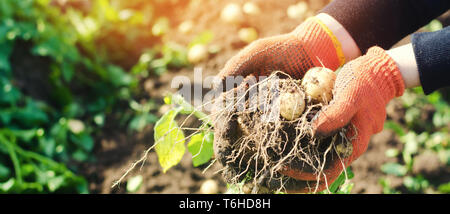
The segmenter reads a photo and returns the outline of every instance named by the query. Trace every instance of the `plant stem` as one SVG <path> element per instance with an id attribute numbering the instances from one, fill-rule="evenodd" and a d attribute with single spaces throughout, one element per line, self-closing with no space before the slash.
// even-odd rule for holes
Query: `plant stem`
<path id="1" fill-rule="evenodd" d="M 13 144 L 12 142 L 8 141 L 2 133 L 0 133 L 0 143 L 2 143 L 7 147 L 8 151 L 8 152 L 13 163 L 13 165 L 17 181 L 18 181 L 19 185 L 21 185 L 23 181 L 20 169 L 20 163 L 16 153 L 14 149 Z"/>
<path id="2" fill-rule="evenodd" d="M 13 134 L 8 130 L 0 130 L 0 142 L 7 146 L 9 152 L 15 169 L 16 175 L 18 180 L 22 181 L 22 178 L 20 170 L 20 163 L 18 158 L 17 155 L 18 154 L 28 159 L 33 159 L 45 164 L 53 168 L 60 169 L 69 173 L 74 174 L 69 170 L 64 166 L 64 165 L 44 156 L 34 152 L 24 150 L 19 146 L 14 143 L 7 140 L 2 132 L 8 134 Z"/>
<path id="3" fill-rule="evenodd" d="M 182 107 L 183 114 L 194 114 L 197 118 L 210 126 L 212 126 L 212 123 L 208 115 L 203 112 L 198 110 L 192 105 L 185 100 L 182 96 L 178 94 L 173 94 L 175 95 L 172 95 L 172 102 Z"/>

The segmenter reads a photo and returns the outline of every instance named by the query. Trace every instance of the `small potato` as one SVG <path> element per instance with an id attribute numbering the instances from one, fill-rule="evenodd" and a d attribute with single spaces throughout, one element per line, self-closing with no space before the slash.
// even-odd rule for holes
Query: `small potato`
<path id="1" fill-rule="evenodd" d="M 208 50 L 206 46 L 201 44 L 198 44 L 191 47 L 188 52 L 188 61 L 194 64 L 198 63 L 208 58 L 209 55 Z"/>
<path id="2" fill-rule="evenodd" d="M 306 13 L 308 9 L 308 6 L 306 2 L 300 2 L 300 3 L 293 5 L 289 6 L 287 10 L 287 14 L 289 18 L 294 19 L 299 19 L 304 18 Z"/>
<path id="3" fill-rule="evenodd" d="M 239 30 L 238 35 L 240 39 L 246 43 L 250 43 L 257 39 L 258 39 L 258 35 L 257 31 L 253 28 L 243 28 Z"/>
<path id="4" fill-rule="evenodd" d="M 326 68 L 320 67 L 317 67 L 309 69 L 304 76 L 301 85 L 304 87 L 306 95 L 310 97 L 313 101 L 326 104 L 331 100 L 333 95 L 332 92 L 336 78 L 336 74 L 331 70 Z"/>
<path id="5" fill-rule="evenodd" d="M 350 157 L 353 152 L 353 147 L 351 143 L 343 143 L 336 145 L 336 147 L 335 148 L 337 153 L 338 153 L 341 158 L 346 158 Z"/>
<path id="6" fill-rule="evenodd" d="M 194 23 L 190 20 L 189 20 L 182 22 L 178 27 L 178 31 L 184 34 L 187 34 L 192 31 L 192 29 L 194 25 Z"/>
<path id="7" fill-rule="evenodd" d="M 248 14 L 249 15 L 256 15 L 254 16 L 261 14 L 261 11 L 259 7 L 255 3 L 251 2 L 248 2 L 243 5 L 243 9 L 244 13 Z"/>
<path id="8" fill-rule="evenodd" d="M 294 91 L 286 92 L 281 92 L 280 95 L 280 115 L 284 118 L 288 120 L 293 120 L 299 118 L 302 114 L 305 108 L 305 97 L 304 93 L 299 91 L 293 90 Z"/>
<path id="9" fill-rule="evenodd" d="M 207 179 L 201 186 L 200 191 L 201 194 L 217 194 L 219 190 L 217 181 L 211 179 Z"/>
<path id="10" fill-rule="evenodd" d="M 224 22 L 228 23 L 232 23 L 236 24 L 242 22 L 244 18 L 243 13 L 241 8 L 238 4 L 234 3 L 230 3 L 225 6 L 221 12 L 221 18 Z"/>

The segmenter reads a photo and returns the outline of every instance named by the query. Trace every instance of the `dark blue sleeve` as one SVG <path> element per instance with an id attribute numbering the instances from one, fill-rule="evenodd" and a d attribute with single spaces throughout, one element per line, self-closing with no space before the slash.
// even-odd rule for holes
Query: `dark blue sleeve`
<path id="1" fill-rule="evenodd" d="M 415 33 L 412 37 L 412 43 L 418 67 L 421 84 L 425 94 L 429 94 L 438 89 L 446 86 L 450 86 L 450 26 L 435 32 Z"/>
<path id="2" fill-rule="evenodd" d="M 363 54 L 371 47 L 376 45 L 386 49 L 390 48 L 401 39 L 417 30 L 448 10 L 450 7 L 450 0 L 335 0 L 320 11 L 328 14 L 335 18 L 350 34 L 357 44 Z"/>

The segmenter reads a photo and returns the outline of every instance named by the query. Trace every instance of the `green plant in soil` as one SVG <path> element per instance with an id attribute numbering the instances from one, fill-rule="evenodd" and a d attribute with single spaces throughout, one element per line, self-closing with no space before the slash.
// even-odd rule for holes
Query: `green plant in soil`
<path id="1" fill-rule="evenodd" d="M 15 1 L 0 1 L 0 193 L 88 193 L 87 181 L 79 174 L 79 163 L 96 161 L 92 154 L 96 137 L 110 121 L 117 122 L 119 127 L 128 127 L 132 131 L 140 131 L 150 123 L 155 123 L 157 119 L 152 113 L 156 106 L 151 99 L 141 93 L 138 86 L 141 79 L 163 74 L 169 69 L 188 66 L 186 47 L 161 40 L 170 24 L 164 21 L 158 22 L 154 9 L 166 3 L 156 2 L 146 3 L 144 7 L 137 8 L 132 5 L 140 1 L 129 2 L 110 0 L 78 1 L 27 0 Z M 142 41 L 153 41 L 148 44 Z"/>
<path id="2" fill-rule="evenodd" d="M 185 139 L 190 137 L 190 141 L 187 145 L 187 149 L 192 155 L 193 166 L 198 166 L 206 163 L 213 157 L 213 141 L 214 137 L 211 128 L 209 116 L 202 112 L 197 110 L 179 95 L 169 96 L 168 95 L 164 100 L 166 104 L 174 104 L 176 107 L 168 111 L 159 119 L 154 128 L 155 144 L 155 150 L 158 155 L 158 158 L 164 172 L 173 166 L 178 164 L 186 151 Z M 203 122 L 195 133 L 187 137 L 185 137 L 183 130 L 176 122 L 176 117 L 178 114 L 193 115 Z"/>

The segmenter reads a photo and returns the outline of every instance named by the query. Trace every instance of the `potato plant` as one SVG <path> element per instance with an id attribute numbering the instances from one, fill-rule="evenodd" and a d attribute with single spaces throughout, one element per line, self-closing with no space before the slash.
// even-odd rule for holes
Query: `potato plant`
<path id="1" fill-rule="evenodd" d="M 153 2 L 139 8 L 132 8 L 137 1 L 129 2 L 104 0 L 80 1 L 25 0 L 23 1 L 1 1 L 0 8 L 0 193 L 88 193 L 88 187 L 86 179 L 79 175 L 78 164 L 94 161 L 93 152 L 95 145 L 95 139 L 112 117 L 116 121 L 118 127 L 132 131 L 140 131 L 150 123 L 155 123 L 157 119 L 152 112 L 156 107 L 152 100 L 147 98 L 146 103 L 137 102 L 143 97 L 138 88 L 138 84 L 142 78 L 164 74 L 168 69 L 189 66 L 186 47 L 173 43 L 165 43 L 160 40 L 171 26 L 170 20 L 163 17 L 153 17 L 152 9 L 162 2 Z M 135 45 L 146 40 L 154 40 L 157 44 Z M 29 73 L 31 77 L 40 76 L 27 82 Z"/>
<path id="2" fill-rule="evenodd" d="M 192 162 L 195 167 L 206 163 L 213 157 L 213 134 L 210 129 L 211 125 L 209 120 L 209 116 L 200 111 L 197 110 L 179 95 L 169 95 L 164 100 L 166 104 L 173 104 L 177 106 L 165 113 L 158 121 L 155 125 L 154 131 L 155 141 L 155 150 L 158 156 L 158 160 L 162 167 L 164 172 L 175 165 L 179 163 L 186 151 L 185 142 L 186 138 L 182 128 L 176 123 L 176 118 L 177 114 L 192 115 L 203 121 L 203 124 L 195 134 L 188 136 L 191 139 L 187 145 L 187 149 L 192 155 Z"/>

